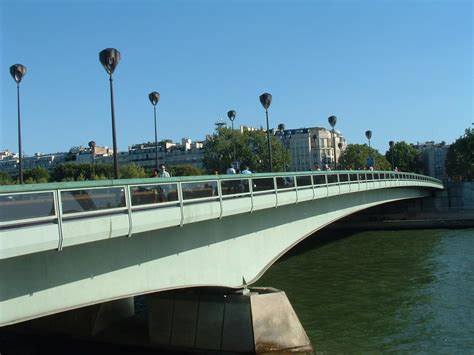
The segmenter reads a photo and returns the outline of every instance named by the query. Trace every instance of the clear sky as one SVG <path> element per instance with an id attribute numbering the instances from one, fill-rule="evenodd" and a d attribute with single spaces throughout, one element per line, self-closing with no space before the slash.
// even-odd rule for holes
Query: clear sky
<path id="1" fill-rule="evenodd" d="M 112 146 L 111 121 L 108 76 L 98 60 L 98 52 L 111 46 L 120 50 L 122 59 L 114 75 L 115 103 L 118 147 L 122 151 L 135 142 L 154 141 L 153 108 L 148 99 L 148 92 L 160 91 L 161 99 L 157 107 L 159 138 L 203 140 L 220 118 L 227 119 L 226 112 L 231 109 L 237 110 L 236 125 L 265 126 L 265 115 L 257 97 L 265 91 L 274 96 L 269 112 L 271 128 L 283 123 L 289 128 L 318 126 L 329 127 L 327 119 L 332 114 L 338 116 L 337 127 L 350 143 L 365 143 L 365 130 L 373 130 L 372 146 L 384 153 L 390 140 L 415 143 L 429 140 L 453 142 L 473 123 L 473 2 L 469 0 L 339 0 L 334 1 L 286 0 L 227 1 L 223 0 L 151 1 L 140 0 L 118 1 L 1 0 L 0 6 L 0 148 L 17 152 L 16 88 L 8 68 L 15 63 L 25 64 L 28 71 L 21 84 L 23 149 L 25 153 L 67 151 L 71 146 L 86 145 L 92 139 L 99 145 Z"/>

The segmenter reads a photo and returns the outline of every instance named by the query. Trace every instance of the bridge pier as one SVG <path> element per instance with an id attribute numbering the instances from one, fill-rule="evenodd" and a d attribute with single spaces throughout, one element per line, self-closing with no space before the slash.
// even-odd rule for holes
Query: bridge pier
<path id="1" fill-rule="evenodd" d="M 149 341 L 151 346 L 165 347 L 176 350 L 181 349 L 187 351 L 208 351 L 250 353 L 289 352 L 312 353 L 312 346 L 304 330 L 285 293 L 279 290 L 271 288 L 254 288 L 244 291 L 231 292 L 221 289 L 183 290 L 156 293 L 147 296 L 148 322 Z"/>
<path id="2" fill-rule="evenodd" d="M 113 325 L 134 316 L 135 311 L 133 297 L 121 299 L 102 303 L 59 313 L 35 319 L 12 326 L 12 328 L 29 333 L 46 334 L 61 334 L 78 337 L 87 338 L 91 338 Z"/>

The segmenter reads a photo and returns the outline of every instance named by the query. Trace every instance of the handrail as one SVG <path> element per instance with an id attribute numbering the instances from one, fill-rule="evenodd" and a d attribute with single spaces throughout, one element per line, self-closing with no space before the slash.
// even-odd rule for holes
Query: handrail
<path id="1" fill-rule="evenodd" d="M 0 186 L 0 208 L 17 208 L 11 213 L 21 213 L 21 208 L 34 211 L 41 203 L 41 198 L 25 199 L 28 194 L 34 195 L 44 193 L 53 193 L 55 201 L 50 218 L 38 218 L 43 216 L 36 216 L 30 211 L 27 218 L 11 219 L 0 211 L 0 228 L 29 224 L 38 222 L 51 223 L 57 223 L 62 230 L 62 221 L 76 218 L 83 218 L 119 212 L 127 212 L 129 220 L 129 235 L 131 234 L 132 224 L 131 214 L 137 210 L 158 208 L 173 205 L 179 205 L 181 212 L 181 226 L 184 222 L 184 205 L 212 201 L 218 201 L 221 206 L 220 218 L 223 218 L 222 201 L 230 197 L 251 197 L 252 211 L 254 207 L 254 197 L 269 194 L 275 195 L 275 208 L 279 205 L 279 193 L 295 191 L 298 203 L 298 191 L 311 188 L 315 199 L 315 189 L 319 187 L 326 187 L 326 198 L 335 193 L 329 188 L 334 185 L 339 187 L 337 194 L 341 194 L 341 186 L 357 184 L 358 189 L 349 188 L 349 192 L 371 189 L 387 188 L 410 185 L 410 181 L 415 182 L 414 186 L 418 186 L 420 182 L 431 183 L 442 189 L 442 184 L 440 180 L 430 177 L 412 173 L 384 171 L 307 171 L 309 172 L 265 173 L 246 175 L 217 175 L 165 178 L 110 180 L 23 185 Z M 156 195 L 154 201 L 134 203 L 134 196 L 150 197 L 156 188 L 172 186 L 173 200 L 156 201 Z M 240 191 L 230 194 L 223 192 L 222 182 L 230 180 L 239 181 L 246 181 L 249 191 Z M 67 201 L 75 203 L 80 207 L 77 212 L 63 212 L 62 207 L 66 200 L 63 193 L 78 191 L 77 196 L 69 193 Z M 268 190 L 255 191 L 255 184 L 258 180 L 266 178 L 273 182 L 273 186 L 268 185 Z M 196 187 L 189 191 L 197 197 L 185 198 L 183 187 L 197 182 Z M 298 186 L 297 177 L 310 176 L 311 185 Z M 287 178 L 291 176 L 292 186 L 278 186 L 277 178 Z M 107 193 L 111 189 L 123 188 L 123 195 L 115 193 Z M 143 191 L 132 193 L 132 188 L 143 187 Z M 15 205 L 15 196 L 23 196 L 21 200 Z M 324 182 L 314 178 L 318 176 L 324 176 Z M 341 182 L 341 174 L 345 176 Z M 395 180 L 396 184 L 388 183 Z M 99 195 L 102 188 L 104 193 Z M 58 244 L 61 248 L 62 241 Z"/>
<path id="2" fill-rule="evenodd" d="M 232 174 L 234 175 L 211 175 L 191 176 L 164 178 L 148 178 L 134 179 L 102 180 L 66 182 L 16 185 L 0 185 L 0 194 L 6 193 L 25 192 L 30 192 L 43 190 L 72 189 L 81 189 L 97 187 L 119 187 L 125 185 L 142 185 L 165 184 L 181 182 L 195 182 L 213 180 L 227 180 L 238 179 L 237 176 L 241 176 L 244 180 L 244 175 Z M 425 181 L 431 181 L 437 183 L 442 184 L 441 180 L 428 176 L 412 173 L 385 171 L 349 170 L 340 171 L 336 170 L 332 171 L 317 171 L 269 173 L 255 173 L 250 175 L 246 175 L 245 178 L 282 177 L 288 176 L 321 175 L 338 174 L 342 173 L 355 174 L 363 174 L 369 172 L 388 173 L 392 173 L 398 176 L 402 175 L 413 176 L 419 176 L 425 178 Z"/>

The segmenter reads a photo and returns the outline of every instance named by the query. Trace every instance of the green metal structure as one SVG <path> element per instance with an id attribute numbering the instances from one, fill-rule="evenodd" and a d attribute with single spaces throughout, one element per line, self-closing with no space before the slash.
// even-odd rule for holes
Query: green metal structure
<path id="1" fill-rule="evenodd" d="M 204 176 L 162 179 L 116 180 L 29 185 L 0 186 L 0 326 L 11 324 L 59 312 L 117 299 L 171 289 L 202 286 L 241 287 L 244 279 L 251 285 L 282 255 L 300 241 L 332 222 L 363 209 L 392 201 L 429 196 L 434 190 L 444 188 L 439 180 L 420 175 L 382 171 L 334 171 L 220 176 Z"/>

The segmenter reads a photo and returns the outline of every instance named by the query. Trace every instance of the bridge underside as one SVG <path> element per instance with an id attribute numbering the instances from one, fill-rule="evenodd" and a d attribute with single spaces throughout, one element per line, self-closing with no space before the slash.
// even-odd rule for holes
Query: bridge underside
<path id="1" fill-rule="evenodd" d="M 250 284 L 254 282 L 282 255 L 301 240 L 334 221 L 361 210 L 391 201 L 428 196 L 431 189 L 401 187 L 397 188 L 366 191 L 362 193 L 352 193 L 272 208 L 184 225 L 135 234 L 131 238 L 121 237 L 67 247 L 60 251 L 46 251 L 0 260 L 0 326 L 11 324 L 67 310 L 130 296 L 184 287 L 208 286 L 241 287 L 243 278 Z"/>

